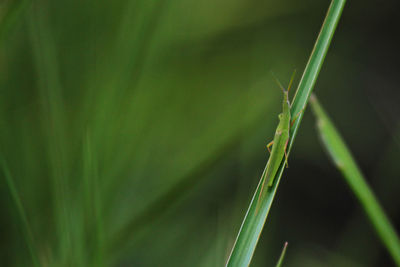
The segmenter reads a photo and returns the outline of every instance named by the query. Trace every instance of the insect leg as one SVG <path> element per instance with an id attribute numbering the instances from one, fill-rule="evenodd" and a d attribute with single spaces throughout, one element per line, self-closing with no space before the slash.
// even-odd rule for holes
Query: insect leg
<path id="1" fill-rule="evenodd" d="M 300 114 L 304 111 L 304 108 L 298 112 L 295 116 L 293 120 L 291 122 L 290 126 L 292 127 L 295 122 L 298 118 Z"/>
<path id="2" fill-rule="evenodd" d="M 266 145 L 268 146 L 266 146 L 269 152 L 270 154 L 271 152 L 270 146 L 271 147 L 273 145 L 274 141 L 271 141 L 271 142 Z"/>
<path id="3" fill-rule="evenodd" d="M 285 154 L 285 162 L 287 169 L 288 167 L 288 160 L 287 149 L 289 138 L 288 138 L 285 144 L 284 152 Z"/>

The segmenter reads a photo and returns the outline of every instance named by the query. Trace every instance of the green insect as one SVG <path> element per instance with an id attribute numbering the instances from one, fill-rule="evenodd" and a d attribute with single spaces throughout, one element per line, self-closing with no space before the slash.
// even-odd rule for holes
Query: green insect
<path id="1" fill-rule="evenodd" d="M 289 133 L 290 129 L 294 122 L 297 118 L 301 111 L 296 115 L 293 121 L 292 121 L 290 112 L 291 104 L 289 100 L 289 91 L 292 85 L 294 79 L 295 73 L 294 72 L 289 83 L 287 91 L 286 91 L 277 79 L 278 84 L 282 90 L 284 96 L 282 104 L 283 111 L 279 115 L 279 123 L 276 129 L 273 141 L 272 141 L 266 146 L 270 152 L 270 156 L 268 161 L 263 183 L 262 184 L 259 196 L 259 201 L 263 195 L 266 183 L 270 187 L 274 184 L 274 179 L 282 161 L 283 157 L 285 157 L 285 163 L 288 167 L 287 158 L 287 147 L 289 139 Z M 272 145 L 272 150 L 269 149 Z"/>

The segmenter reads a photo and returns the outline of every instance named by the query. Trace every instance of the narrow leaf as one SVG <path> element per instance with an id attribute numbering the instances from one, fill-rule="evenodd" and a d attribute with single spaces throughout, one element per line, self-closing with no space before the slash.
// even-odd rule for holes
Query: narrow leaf
<path id="1" fill-rule="evenodd" d="M 288 244 L 288 242 L 285 242 L 284 246 L 282 250 L 281 255 L 277 263 L 276 267 L 281 267 L 285 256 Z"/>
<path id="2" fill-rule="evenodd" d="M 21 221 L 25 240 L 30 254 L 32 259 L 33 266 L 40 266 L 37 254 L 34 243 L 34 241 L 30 225 L 28 221 L 26 213 L 21 200 L 16 186 L 13 178 L 10 171 L 5 162 L 1 157 L 0 162 L 7 184 L 9 190 L 14 203 Z"/>
<path id="3" fill-rule="evenodd" d="M 333 160 L 335 165 L 341 172 L 345 180 L 348 184 L 362 206 L 375 229 L 379 237 L 388 250 L 397 266 L 400 266 L 400 242 L 397 234 L 370 187 L 367 183 L 354 159 L 339 133 L 335 128 L 333 124 L 315 97 L 314 95 L 311 99 L 311 103 L 313 111 L 317 119 L 317 127 L 323 144 L 326 148 L 329 155 Z"/>
<path id="4" fill-rule="evenodd" d="M 265 168 L 241 226 L 235 243 L 233 247 L 229 258 L 227 262 L 226 266 L 248 266 L 250 263 L 267 217 L 285 166 L 281 163 L 274 180 L 274 184 L 270 187 L 265 195 L 259 200 L 261 185 L 265 178 Z M 298 87 L 297 92 L 291 110 L 292 118 L 299 114 L 297 119 L 290 130 L 290 138 L 288 148 L 289 153 L 301 121 L 302 114 L 307 104 L 310 95 L 313 88 L 327 52 L 332 38 L 344 6 L 346 0 L 333 0 L 330 6 L 321 30 L 311 54 Z M 260 206 L 256 213 L 256 205 Z"/>

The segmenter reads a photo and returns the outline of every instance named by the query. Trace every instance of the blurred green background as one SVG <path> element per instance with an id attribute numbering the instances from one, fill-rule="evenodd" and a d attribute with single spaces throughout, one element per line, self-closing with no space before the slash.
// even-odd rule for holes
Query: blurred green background
<path id="1" fill-rule="evenodd" d="M 33 251 L 42 266 L 220 266 L 224 265 L 268 156 L 265 146 L 273 136 L 281 106 L 281 92 L 272 78 L 271 71 L 286 85 L 294 68 L 302 74 L 330 1 L 204 0 L 58 1 L 0 0 L 0 158 L 12 176 L 26 212 L 33 238 Z M 397 40 L 399 3 L 393 0 L 380 3 L 373 1 L 348 1 L 314 91 L 340 130 L 394 224 L 400 224 L 399 176 L 400 128 L 398 122 L 400 93 L 398 89 L 399 57 Z M 392 262 L 347 186 L 322 149 L 315 131 L 313 116 L 307 110 L 276 199 L 252 262 L 252 266 L 272 266 L 277 260 L 284 241 L 290 242 L 284 266 L 391 266 Z M 26 240 L 29 236 L 14 203 L 2 171 L 0 177 L 0 266 L 33 266 Z"/>

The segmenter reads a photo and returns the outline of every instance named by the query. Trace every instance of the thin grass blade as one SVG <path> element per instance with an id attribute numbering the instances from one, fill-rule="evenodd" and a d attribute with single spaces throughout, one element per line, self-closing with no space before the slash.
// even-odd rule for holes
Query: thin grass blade
<path id="1" fill-rule="evenodd" d="M 28 221 L 27 216 L 20 197 L 16 186 L 14 180 L 8 167 L 4 160 L 0 157 L 0 163 L 12 198 L 15 205 L 22 224 L 24 235 L 25 240 L 30 254 L 32 259 L 33 266 L 37 267 L 40 266 L 36 248 L 33 237 L 32 231 L 30 225 Z"/>
<path id="2" fill-rule="evenodd" d="M 290 130 L 290 135 L 289 144 L 287 149 L 289 153 L 301 122 L 302 116 L 322 65 L 344 6 L 346 0 L 333 0 L 329 8 L 324 22 L 298 87 L 291 110 L 292 118 L 299 114 L 297 119 Z M 264 197 L 258 200 L 261 189 L 261 185 L 265 178 L 265 168 L 244 219 L 226 266 L 248 266 L 250 263 L 267 217 L 285 166 L 281 164 L 274 180 L 274 184 L 270 187 Z M 256 205 L 261 206 L 256 213 Z"/>
<path id="3" fill-rule="evenodd" d="M 311 106 L 317 120 L 317 126 L 322 142 L 337 168 L 341 171 L 345 180 L 348 184 L 362 206 L 375 229 L 379 237 L 389 252 L 397 266 L 400 266 L 400 241 L 394 228 L 367 182 L 361 172 L 354 159 L 339 133 L 317 100 L 314 95 L 311 100 Z"/>
<path id="4" fill-rule="evenodd" d="M 281 255 L 276 265 L 276 267 L 281 267 L 285 256 L 288 244 L 288 242 L 285 242 L 284 246 L 282 250 Z"/>
<path id="5" fill-rule="evenodd" d="M 37 73 L 37 86 L 42 104 L 43 122 L 43 126 L 44 130 L 47 134 L 48 149 L 47 153 L 51 166 L 50 170 L 54 207 L 55 225 L 57 234 L 55 239 L 58 244 L 61 262 L 68 262 L 72 260 L 72 251 L 77 248 L 72 243 L 71 223 L 72 219 L 71 213 L 72 193 L 69 184 L 70 179 L 69 170 L 69 159 L 68 154 L 69 146 L 67 137 L 69 132 L 66 127 L 67 123 L 66 110 L 63 97 L 57 53 L 56 45 L 49 20 L 49 14 L 48 10 L 49 6 L 44 3 L 38 3 L 34 2 L 28 17 L 29 32 L 33 55 L 34 66 Z"/>
<path id="6" fill-rule="evenodd" d="M 101 196 L 100 192 L 98 168 L 96 154 L 93 149 L 92 140 L 89 130 L 88 129 L 84 143 L 83 159 L 84 167 L 83 181 L 84 185 L 83 198 L 85 204 L 84 207 L 84 212 L 86 216 L 86 223 L 88 228 L 93 230 L 89 231 L 90 241 L 90 245 L 93 251 L 93 259 L 90 260 L 96 266 L 104 266 L 103 252 L 104 244 L 103 224 Z"/>

